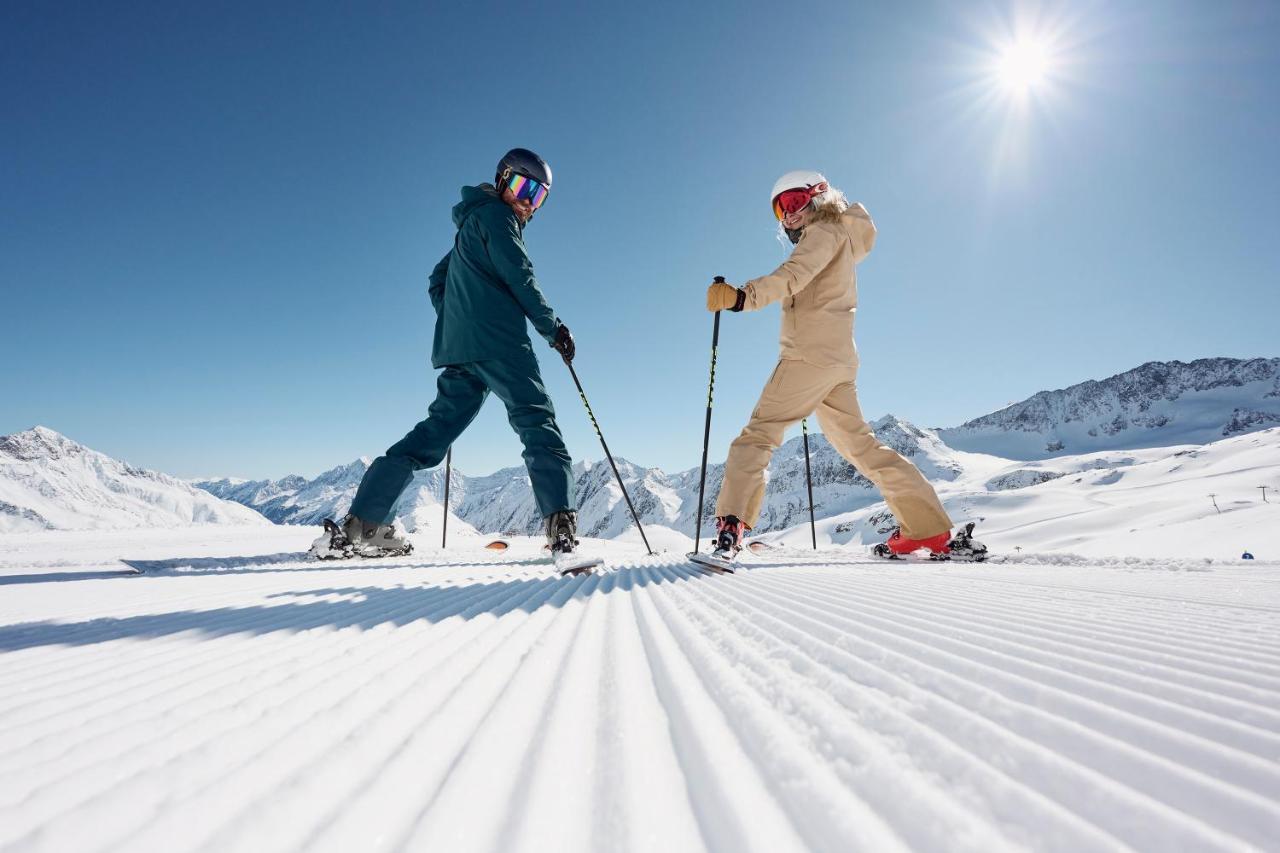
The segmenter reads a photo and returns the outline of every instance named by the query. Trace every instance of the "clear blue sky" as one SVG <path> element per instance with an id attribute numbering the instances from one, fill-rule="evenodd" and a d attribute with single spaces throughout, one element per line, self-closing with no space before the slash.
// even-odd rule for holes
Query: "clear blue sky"
<path id="1" fill-rule="evenodd" d="M 784 261 L 767 200 L 774 178 L 793 168 L 816 168 L 870 209 L 881 235 L 860 273 L 860 390 L 869 417 L 891 412 L 926 426 L 951 426 L 1042 390 L 1109 375 L 1149 360 L 1280 355 L 1280 85 L 1280 6 L 1273 2 L 1121 2 L 1099 3 L 856 3 L 408 4 L 6 4 L 0 15 L 0 272 L 4 317 L 0 340 L 0 434 L 44 424 L 116 457 L 182 476 L 310 474 L 384 449 L 423 416 L 435 390 L 426 274 L 453 241 L 449 212 L 461 185 L 490 179 L 497 156 L 517 144 L 539 150 L 555 168 L 555 188 L 526 235 L 547 298 L 578 338 L 578 369 L 615 454 L 674 470 L 695 465 L 700 454 L 711 318 L 700 306 L 713 274 L 739 283 Z M 776 359 L 777 308 L 724 318 L 711 457 L 722 460 Z M 1015 27 L 1053 45 L 1049 76 L 1019 100 L 983 70 Z M 495 399 L 454 449 L 469 474 L 520 464 L 519 447 Z M 563 366 L 538 347 L 574 458 L 600 458 L 600 449 Z"/>

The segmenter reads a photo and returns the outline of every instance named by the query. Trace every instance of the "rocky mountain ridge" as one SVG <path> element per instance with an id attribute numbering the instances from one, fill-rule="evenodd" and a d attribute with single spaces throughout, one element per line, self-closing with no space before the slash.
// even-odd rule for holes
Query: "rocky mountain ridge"
<path id="1" fill-rule="evenodd" d="M 1027 399 L 956 427 L 937 430 L 939 437 L 951 447 L 1016 459 L 1039 459 L 1098 451 L 1207 443 L 1280 425 L 1280 359 L 1209 358 L 1192 361 L 1151 362 L 1099 381 L 1090 380 L 1060 390 L 1040 392 Z"/>
<path id="2" fill-rule="evenodd" d="M 24 532 L 42 530 L 123 528 L 135 527 L 171 527 L 194 524 L 269 524 L 266 518 L 248 506 L 221 499 L 176 478 L 121 462 L 84 446 L 46 427 L 37 427 L 0 438 L 0 532 Z"/>

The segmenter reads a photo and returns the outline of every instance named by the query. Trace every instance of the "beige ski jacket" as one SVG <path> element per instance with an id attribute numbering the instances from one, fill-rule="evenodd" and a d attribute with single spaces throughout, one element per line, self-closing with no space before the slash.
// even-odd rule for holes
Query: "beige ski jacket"
<path id="1" fill-rule="evenodd" d="M 801 238 L 788 260 L 772 273 L 749 281 L 744 285 L 744 310 L 758 310 L 775 301 L 783 301 L 780 358 L 798 360 L 820 367 L 858 364 L 853 337 L 854 315 L 857 307 L 856 265 L 871 251 L 877 231 L 865 208 L 856 202 L 841 214 L 833 209 L 820 209 L 816 220 L 807 225 Z"/>

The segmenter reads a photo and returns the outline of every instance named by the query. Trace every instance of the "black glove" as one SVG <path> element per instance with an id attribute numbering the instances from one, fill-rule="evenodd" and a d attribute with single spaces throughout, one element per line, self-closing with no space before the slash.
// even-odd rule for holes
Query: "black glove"
<path id="1" fill-rule="evenodd" d="M 562 356 L 566 363 L 571 363 L 575 355 L 576 351 L 574 339 L 568 328 L 564 324 L 560 324 L 556 330 L 555 339 L 552 345 Z"/>

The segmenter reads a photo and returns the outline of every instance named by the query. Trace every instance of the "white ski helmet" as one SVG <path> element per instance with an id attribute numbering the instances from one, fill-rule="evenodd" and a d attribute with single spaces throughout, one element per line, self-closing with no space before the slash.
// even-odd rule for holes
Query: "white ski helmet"
<path id="1" fill-rule="evenodd" d="M 795 170 L 782 175 L 775 183 L 770 198 L 771 207 L 780 194 L 790 189 L 807 189 L 828 183 L 826 177 L 819 172 L 810 170 Z"/>

